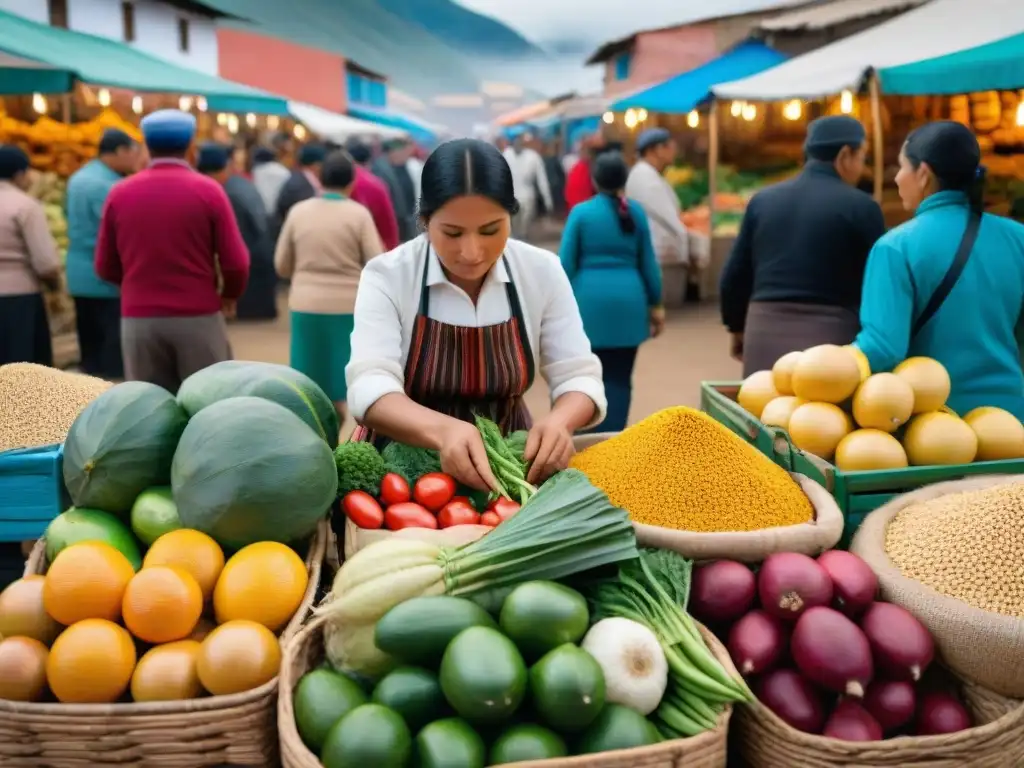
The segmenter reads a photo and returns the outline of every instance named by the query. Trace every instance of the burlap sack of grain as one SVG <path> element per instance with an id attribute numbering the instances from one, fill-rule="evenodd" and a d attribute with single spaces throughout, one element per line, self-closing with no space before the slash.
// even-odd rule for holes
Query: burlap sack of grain
<path id="1" fill-rule="evenodd" d="M 869 515 L 855 534 L 850 550 L 865 560 L 878 576 L 883 600 L 903 607 L 915 615 L 931 632 L 944 663 L 960 677 L 1007 697 L 1018 699 L 1024 698 L 1024 620 L 981 610 L 956 599 L 945 596 L 917 581 L 906 578 L 889 558 L 885 547 L 886 533 L 890 522 L 899 512 L 912 505 L 950 494 L 982 490 L 1014 480 L 1024 481 L 1024 475 L 1009 476 L 1001 475 L 935 484 L 895 498 Z M 1024 730 L 1020 736 L 1024 754 Z"/>
<path id="2" fill-rule="evenodd" d="M 638 545 L 675 551 L 693 560 L 727 559 L 757 564 L 776 552 L 794 552 L 815 556 L 835 546 L 842 537 L 844 522 L 842 513 L 832 496 L 819 484 L 800 474 L 790 473 L 809 499 L 815 511 L 814 520 L 808 523 L 750 531 L 708 533 L 678 530 L 638 523 L 634 523 Z M 575 437 L 574 443 L 577 452 L 611 437 L 616 433 L 599 433 Z"/>

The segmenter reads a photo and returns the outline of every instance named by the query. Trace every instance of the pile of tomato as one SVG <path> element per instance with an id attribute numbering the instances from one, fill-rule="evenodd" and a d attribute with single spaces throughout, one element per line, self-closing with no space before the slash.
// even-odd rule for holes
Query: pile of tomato
<path id="1" fill-rule="evenodd" d="M 347 517 L 357 526 L 364 529 L 385 529 L 394 531 L 410 528 L 443 529 L 459 525 L 481 525 L 495 527 L 519 511 L 519 504 L 502 496 L 489 502 L 486 509 L 478 510 L 468 496 L 457 495 L 457 483 L 451 476 L 438 472 L 424 475 L 411 487 L 401 475 L 389 473 L 382 479 L 379 499 L 363 491 L 352 491 L 342 498 L 342 508 Z"/>

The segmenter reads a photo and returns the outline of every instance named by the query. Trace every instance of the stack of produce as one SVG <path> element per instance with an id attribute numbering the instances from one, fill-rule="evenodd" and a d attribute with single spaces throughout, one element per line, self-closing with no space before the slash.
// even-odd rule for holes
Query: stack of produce
<path id="1" fill-rule="evenodd" d="M 43 115 L 34 123 L 28 123 L 0 114 L 0 141 L 19 144 L 29 154 L 32 167 L 40 171 L 53 172 L 64 179 L 76 171 L 86 161 L 96 156 L 100 139 L 107 128 L 116 128 L 127 133 L 138 141 L 142 138 L 138 128 L 107 107 L 91 120 L 68 125 Z"/>
<path id="2" fill-rule="evenodd" d="M 876 601 L 878 579 L 864 561 L 849 552 L 832 550 L 815 559 L 795 553 L 780 553 L 767 558 L 756 575 L 744 564 L 721 560 L 699 568 L 695 574 L 691 606 L 695 617 L 712 624 L 728 638 L 728 649 L 737 667 L 751 682 L 759 702 L 796 730 L 846 741 L 875 741 L 907 734 L 934 735 L 960 731 L 972 727 L 971 716 L 955 694 L 930 684 L 923 677 L 934 657 L 934 642 L 928 631 L 913 615 L 899 606 Z"/>
<path id="3" fill-rule="evenodd" d="M 49 230 L 57 245 L 63 262 L 66 258 L 68 243 L 67 221 L 65 216 L 66 198 L 66 180 L 51 171 L 35 172 L 28 192 L 43 204 Z"/>
<path id="4" fill-rule="evenodd" d="M 686 227 L 702 234 L 728 237 L 736 235 L 750 198 L 763 187 L 784 180 L 797 170 L 790 163 L 761 170 L 740 172 L 730 166 L 719 166 L 716 181 L 717 192 L 713 201 L 714 221 L 712 225 L 711 216 L 709 173 L 704 169 L 695 169 L 690 166 L 674 166 L 665 170 L 665 178 L 673 187 L 679 199 L 683 212 L 681 219 Z"/>
<path id="5" fill-rule="evenodd" d="M 806 495 L 788 473 L 721 424 L 700 411 L 680 406 L 659 411 L 615 436 L 577 453 L 570 465 L 580 470 L 617 505 L 627 510 L 634 522 L 671 529 L 700 532 L 749 531 L 808 523 L 814 519 L 814 510 Z"/>
<path id="6" fill-rule="evenodd" d="M 1010 412 L 994 407 L 978 407 L 961 418 L 946 406 L 951 387 L 948 373 L 938 361 L 923 357 L 907 358 L 890 373 L 871 373 L 863 353 L 851 346 L 822 345 L 782 356 L 770 371 L 756 371 L 743 382 L 737 398 L 740 405 L 765 424 L 786 429 L 795 447 L 833 463 L 844 471 L 893 469 L 913 465 L 959 465 L 973 462 L 1024 458 L 1024 426 Z"/>

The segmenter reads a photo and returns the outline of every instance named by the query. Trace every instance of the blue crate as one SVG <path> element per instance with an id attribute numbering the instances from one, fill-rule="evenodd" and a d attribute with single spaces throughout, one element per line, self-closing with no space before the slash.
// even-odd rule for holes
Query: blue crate
<path id="1" fill-rule="evenodd" d="M 63 480 L 63 444 L 39 447 L 0 452 L 0 542 L 14 542 L 41 538 L 50 521 L 71 505 Z"/>

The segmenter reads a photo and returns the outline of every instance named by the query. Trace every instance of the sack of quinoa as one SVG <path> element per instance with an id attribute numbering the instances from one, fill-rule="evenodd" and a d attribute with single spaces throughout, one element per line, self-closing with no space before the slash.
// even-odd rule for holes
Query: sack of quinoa
<path id="1" fill-rule="evenodd" d="M 897 497 L 868 516 L 854 537 L 850 550 L 865 560 L 878 576 L 883 599 L 909 610 L 929 629 L 945 664 L 962 678 L 1009 698 L 1024 698 L 1024 581 L 1020 570 L 1024 561 L 1024 475 L 996 476 L 940 483 Z"/>

